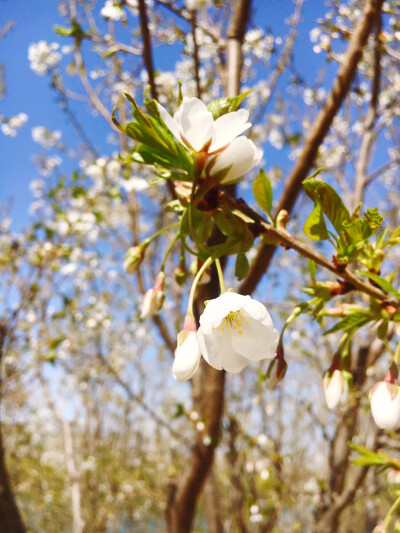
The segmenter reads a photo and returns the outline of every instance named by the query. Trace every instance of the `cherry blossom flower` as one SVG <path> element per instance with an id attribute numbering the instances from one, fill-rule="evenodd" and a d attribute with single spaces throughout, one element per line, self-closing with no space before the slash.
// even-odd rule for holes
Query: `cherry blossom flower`
<path id="1" fill-rule="evenodd" d="M 226 184 L 231 183 L 241 177 L 259 163 L 263 155 L 263 151 L 257 148 L 255 144 L 244 136 L 240 136 L 235 139 L 229 144 L 227 148 L 217 155 L 210 165 L 210 174 L 214 176 L 226 169 L 226 173 L 223 174 L 220 183 Z"/>
<path id="2" fill-rule="evenodd" d="M 200 350 L 207 363 L 219 370 L 223 369 L 232 373 L 237 373 L 247 366 L 250 361 L 259 361 L 263 359 L 271 359 L 275 356 L 278 337 L 278 333 L 274 327 L 270 316 L 264 305 L 248 296 L 244 296 L 228 291 L 217 298 L 209 301 L 200 319 L 200 327 L 197 334 Z"/>
<path id="3" fill-rule="evenodd" d="M 214 121 L 212 114 L 204 103 L 200 100 L 194 97 L 184 97 L 181 105 L 179 109 L 172 118 L 165 108 L 159 104 L 159 110 L 162 119 L 178 141 L 189 147 L 196 152 L 206 151 L 210 154 L 227 146 L 239 135 L 249 128 L 251 124 L 247 122 L 249 113 L 244 109 L 225 114 Z"/>
<path id="4" fill-rule="evenodd" d="M 191 10 L 197 10 L 206 9 L 212 5 L 212 0 L 185 0 L 185 5 L 186 9 Z"/>
<path id="5" fill-rule="evenodd" d="M 328 370 L 325 374 L 323 380 L 323 388 L 327 407 L 332 410 L 337 408 L 339 406 L 344 407 L 348 404 L 349 388 L 348 380 L 344 371 L 337 369 L 333 370 L 334 371 Z"/>
<path id="6" fill-rule="evenodd" d="M 62 56 L 57 50 L 59 49 L 59 44 L 54 42 L 50 44 L 43 40 L 42 40 L 37 43 L 32 43 L 28 49 L 28 59 L 30 62 L 30 68 L 39 75 L 45 75 L 49 69 L 55 68 L 61 60 Z"/>
<path id="7" fill-rule="evenodd" d="M 400 388 L 398 384 L 392 383 L 385 381 L 381 381 L 374 384 L 369 394 L 372 415 L 377 426 L 382 429 L 394 429 L 400 423 Z"/>
<path id="8" fill-rule="evenodd" d="M 248 121 L 248 111 L 243 109 L 225 114 L 215 120 L 205 104 L 200 99 L 184 97 L 180 107 L 173 117 L 159 104 L 160 115 L 166 126 L 173 134 L 177 140 L 193 151 L 205 153 L 209 156 L 213 156 L 208 163 L 208 167 L 210 174 L 224 184 L 235 181 L 252 168 L 261 160 L 263 152 L 255 146 L 253 142 L 240 135 L 252 125 Z"/>
<path id="9" fill-rule="evenodd" d="M 178 333 L 177 340 L 177 348 L 175 352 L 175 357 L 172 369 L 173 376 L 177 381 L 184 382 L 192 378 L 199 366 L 201 356 L 196 333 L 195 331 L 183 330 Z"/>

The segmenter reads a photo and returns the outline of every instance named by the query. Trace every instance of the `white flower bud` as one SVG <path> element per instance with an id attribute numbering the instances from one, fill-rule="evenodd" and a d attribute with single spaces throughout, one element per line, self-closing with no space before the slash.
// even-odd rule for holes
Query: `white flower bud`
<path id="1" fill-rule="evenodd" d="M 398 426 L 400 419 L 400 388 L 397 384 L 381 381 L 374 384 L 370 392 L 369 398 L 371 406 L 372 415 L 377 426 L 382 429 L 393 429 Z"/>
<path id="2" fill-rule="evenodd" d="M 165 295 L 164 288 L 165 274 L 162 272 L 160 272 L 157 277 L 153 288 L 148 290 L 145 294 L 142 302 L 141 313 L 140 317 L 143 319 L 155 315 L 162 307 L 164 301 Z"/>
<path id="3" fill-rule="evenodd" d="M 344 407 L 348 404 L 349 390 L 349 386 L 347 377 L 344 371 L 337 369 L 332 372 L 329 369 L 325 374 L 323 380 L 323 386 L 327 407 L 332 410 L 340 406 Z"/>
<path id="4" fill-rule="evenodd" d="M 175 352 L 175 357 L 172 369 L 173 376 L 177 381 L 184 382 L 192 378 L 199 366 L 201 356 L 197 340 L 197 336 L 195 331 L 184 330 L 178 333 L 177 344 L 177 348 Z"/>

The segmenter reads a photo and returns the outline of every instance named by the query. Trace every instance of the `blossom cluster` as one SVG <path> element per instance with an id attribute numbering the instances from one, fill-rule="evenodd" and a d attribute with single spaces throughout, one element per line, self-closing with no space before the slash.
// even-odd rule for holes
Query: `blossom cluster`
<path id="1" fill-rule="evenodd" d="M 159 104 L 159 111 L 162 119 L 167 127 L 178 141 L 182 143 L 187 149 L 199 154 L 203 154 L 207 157 L 206 170 L 209 174 L 221 183 L 226 184 L 235 182 L 256 165 L 262 159 L 263 151 L 257 148 L 253 142 L 242 135 L 251 125 L 248 121 L 249 111 L 242 109 L 225 114 L 215 120 L 205 104 L 200 99 L 184 97 L 180 107 L 173 117 Z"/>
<path id="2" fill-rule="evenodd" d="M 28 121 L 28 116 L 24 113 L 19 113 L 18 115 L 11 117 L 7 119 L 1 118 L 1 130 L 4 135 L 12 137 L 15 137 L 18 129 L 24 125 Z"/>
<path id="3" fill-rule="evenodd" d="M 50 44 L 43 40 L 42 40 L 37 43 L 32 43 L 28 49 L 28 59 L 30 62 L 31 69 L 39 75 L 44 75 L 51 69 L 55 68 L 60 63 L 62 56 L 60 52 L 58 52 L 59 44 L 54 42 Z"/>

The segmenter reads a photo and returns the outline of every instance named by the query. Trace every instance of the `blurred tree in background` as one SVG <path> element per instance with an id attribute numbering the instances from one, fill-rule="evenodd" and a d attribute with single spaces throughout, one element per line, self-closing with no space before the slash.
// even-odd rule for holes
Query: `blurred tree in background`
<path id="1" fill-rule="evenodd" d="M 34 42 L 27 52 L 31 69 L 50 85 L 75 134 L 69 136 L 41 125 L 31 131 L 41 150 L 34 157 L 38 177 L 31 183 L 30 224 L 23 233 L 14 231 L 7 201 L 2 205 L 0 223 L 0 355 L 1 361 L 0 532 L 133 532 L 350 533 L 395 531 L 400 479 L 398 424 L 379 430 L 372 418 L 367 394 L 375 382 L 382 381 L 393 360 L 397 369 L 400 295 L 397 291 L 400 235 L 399 224 L 400 15 L 398 2 L 373 0 L 317 3 L 318 24 L 304 32 L 306 1 L 295 0 L 283 34 L 268 25 L 268 12 L 280 8 L 277 2 L 198 0 L 61 0 L 58 7 L 65 24 L 55 26 L 54 42 Z M 156 162 L 161 152 L 141 149 L 129 126 L 133 98 L 143 110 L 145 90 L 148 97 L 159 101 L 172 115 L 180 106 L 180 94 L 210 102 L 249 92 L 239 105 L 250 111 L 248 137 L 265 152 L 261 164 L 267 175 L 251 169 L 237 185 L 212 184 L 196 205 L 195 232 L 185 241 L 175 235 L 193 198 L 183 172 Z M 242 294 L 250 294 L 266 305 L 282 337 L 288 371 L 276 388 L 268 360 L 254 363 L 237 375 L 214 369 L 202 360 L 189 385 L 176 382 L 171 375 L 177 333 L 183 329 L 191 282 L 208 255 L 190 253 L 198 244 L 206 250 L 217 247 L 227 286 Z M 194 303 L 196 319 L 203 311 L 203 303 L 220 295 L 219 276 L 213 263 L 201 278 Z M 154 285 L 162 264 L 165 275 L 165 300 L 159 313 L 145 313 L 141 305 L 145 292 Z M 14 137 L 29 118 L 22 112 L 16 116 L 0 115 L 2 134 Z M 316 63 L 302 71 L 296 65 L 305 48 L 313 49 Z M 0 65 L 0 97 L 6 101 L 7 60 Z M 6 47 L 12 21 L 0 31 L 0 46 Z M 241 248 L 223 247 L 238 231 Z M 101 130 L 105 142 L 100 149 L 91 132 Z M 243 213 L 236 227 L 227 213 Z M 317 178 L 302 182 L 319 168 L 324 170 Z M 267 213 L 267 221 L 261 218 L 259 206 Z"/>

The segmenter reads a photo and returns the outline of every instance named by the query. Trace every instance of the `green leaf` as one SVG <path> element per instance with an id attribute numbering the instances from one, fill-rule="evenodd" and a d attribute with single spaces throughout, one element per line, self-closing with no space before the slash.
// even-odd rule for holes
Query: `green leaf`
<path id="1" fill-rule="evenodd" d="M 309 237 L 315 240 L 324 240 L 328 239 L 329 235 L 327 230 L 324 216 L 320 202 L 317 199 L 313 210 L 307 219 L 304 225 L 304 233 Z"/>
<path id="2" fill-rule="evenodd" d="M 400 300 L 400 293 L 386 280 L 378 275 L 371 272 L 365 271 L 360 271 L 360 270 L 356 272 L 361 275 L 365 275 L 366 276 L 372 280 L 381 288 L 386 292 L 390 294 L 396 298 Z"/>
<path id="3" fill-rule="evenodd" d="M 372 209 L 367 209 L 367 210 L 364 214 L 364 218 L 370 226 L 372 233 L 373 234 L 377 232 L 381 226 L 383 222 L 384 218 L 379 212 L 377 207 Z"/>
<path id="4" fill-rule="evenodd" d="M 223 98 L 215 100 L 208 105 L 208 110 L 212 113 L 214 121 L 218 118 L 223 115 L 236 110 L 239 106 L 243 100 L 252 90 L 250 90 L 239 95 L 232 97 Z"/>
<path id="5" fill-rule="evenodd" d="M 342 330 L 350 330 L 354 328 L 359 328 L 368 323 L 372 318 L 364 312 L 357 311 L 353 313 L 346 316 L 341 320 L 333 327 L 323 334 L 326 335 Z"/>
<path id="6" fill-rule="evenodd" d="M 264 170 L 260 168 L 260 171 L 256 179 L 253 184 L 253 193 L 256 200 L 261 209 L 265 212 L 269 214 L 271 213 L 272 207 L 273 193 L 271 184 Z"/>
<path id="7" fill-rule="evenodd" d="M 249 262 L 246 256 L 243 252 L 239 252 L 237 256 L 235 267 L 235 274 L 239 281 L 245 278 L 249 270 Z"/>
<path id="8" fill-rule="evenodd" d="M 313 176 L 303 181 L 303 186 L 306 193 L 315 203 L 319 199 L 323 213 L 326 215 L 338 233 L 340 233 L 343 227 L 343 223 L 350 221 L 350 215 L 348 210 L 343 203 L 340 197 L 331 186 L 321 181 L 315 179 Z"/>
<path id="9" fill-rule="evenodd" d="M 311 279 L 314 283 L 316 280 L 316 266 L 315 262 L 311 259 L 308 259 L 308 266 Z"/>

